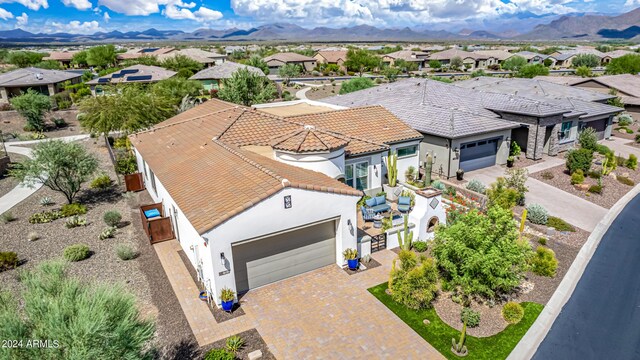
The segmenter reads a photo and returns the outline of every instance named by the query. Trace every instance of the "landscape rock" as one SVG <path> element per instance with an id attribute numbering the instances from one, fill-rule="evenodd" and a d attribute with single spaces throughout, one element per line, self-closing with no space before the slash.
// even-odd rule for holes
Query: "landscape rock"
<path id="1" fill-rule="evenodd" d="M 248 354 L 248 359 L 251 360 L 257 360 L 262 358 L 262 354 L 261 350 L 256 350 Z"/>

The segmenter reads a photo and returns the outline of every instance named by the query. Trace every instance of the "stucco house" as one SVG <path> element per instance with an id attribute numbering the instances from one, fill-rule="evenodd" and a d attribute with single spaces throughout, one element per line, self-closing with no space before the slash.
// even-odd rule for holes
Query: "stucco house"
<path id="1" fill-rule="evenodd" d="M 334 64 L 338 66 L 342 71 L 346 71 L 344 64 L 347 59 L 347 50 L 320 50 L 313 56 L 316 60 L 318 64 Z"/>
<path id="2" fill-rule="evenodd" d="M 144 175 L 144 181 L 153 201 L 162 203 L 164 215 L 171 217 L 174 234 L 208 290 L 216 299 L 225 286 L 239 293 L 331 264 L 344 265 L 342 253 L 345 248 L 358 248 L 356 204 L 366 189 L 378 184 L 372 177 L 380 177 L 382 170 L 377 162 L 375 170 L 362 161 L 367 158 L 379 157 L 393 146 L 415 141 L 420 135 L 379 106 L 340 110 L 325 109 L 321 112 L 298 112 L 291 116 L 279 116 L 260 110 L 213 99 L 161 123 L 148 130 L 130 136 L 139 169 Z"/>
<path id="3" fill-rule="evenodd" d="M 303 71 L 308 72 L 313 70 L 316 66 L 317 61 L 315 58 L 291 52 L 285 52 L 281 53 L 277 53 L 273 55 L 263 58 L 269 68 L 270 72 L 276 74 L 281 66 L 288 64 L 292 64 L 297 65 L 301 67 Z"/>
<path id="4" fill-rule="evenodd" d="M 419 69 L 422 69 L 426 64 L 429 54 L 425 52 L 408 50 L 401 50 L 395 52 L 389 53 L 381 56 L 382 62 L 386 65 L 395 66 L 397 60 L 401 60 L 418 64 Z"/>
<path id="5" fill-rule="evenodd" d="M 208 91 L 213 90 L 219 90 L 222 85 L 222 81 L 225 79 L 231 78 L 233 74 L 240 69 L 245 69 L 252 73 L 262 76 L 265 76 L 262 70 L 258 68 L 246 65 L 228 61 L 202 70 L 189 78 L 192 80 L 197 80 L 202 82 L 204 89 Z"/>
<path id="6" fill-rule="evenodd" d="M 221 54 L 196 48 L 187 48 L 183 49 L 174 49 L 162 53 L 157 55 L 158 60 L 162 61 L 177 56 L 184 56 L 204 65 L 206 67 L 223 64 L 226 60 L 227 56 L 225 54 Z"/>
<path id="7" fill-rule="evenodd" d="M 133 65 L 107 75 L 93 79 L 87 82 L 94 96 L 103 94 L 104 86 L 123 84 L 152 84 L 172 77 L 178 73 L 158 66 L 138 65 Z"/>
<path id="8" fill-rule="evenodd" d="M 428 57 L 428 61 L 435 60 L 439 61 L 444 67 L 449 67 L 452 59 L 457 58 L 461 59 L 465 68 L 469 70 L 480 69 L 484 69 L 488 66 L 498 61 L 492 57 L 478 53 L 465 51 L 460 49 L 452 48 L 444 51 L 432 53 Z M 490 63 L 489 62 L 490 57 L 492 59 Z"/>
<path id="9" fill-rule="evenodd" d="M 552 56 L 533 52 L 527 51 L 522 51 L 514 54 L 516 56 L 522 57 L 523 58 L 530 64 L 543 64 L 546 59 L 550 59 L 552 63 L 552 66 L 555 66 L 557 60 Z"/>
<path id="10" fill-rule="evenodd" d="M 64 83 L 68 81 L 72 84 L 80 83 L 82 75 L 77 73 L 64 71 L 43 69 L 31 67 L 14 70 L 0 75 L 0 103 L 8 103 L 10 98 L 21 94 L 31 89 L 45 95 L 51 96 L 64 90 Z"/>
<path id="11" fill-rule="evenodd" d="M 74 55 L 78 53 L 78 51 L 56 51 L 54 52 L 50 52 L 48 56 L 45 57 L 41 60 L 46 61 L 55 61 L 59 62 L 62 67 L 66 68 L 71 67 L 71 63 Z"/>

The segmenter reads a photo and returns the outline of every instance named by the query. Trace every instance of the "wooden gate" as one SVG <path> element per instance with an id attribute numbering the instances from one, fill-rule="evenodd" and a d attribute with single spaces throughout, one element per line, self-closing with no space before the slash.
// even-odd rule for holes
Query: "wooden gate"
<path id="1" fill-rule="evenodd" d="M 124 176 L 126 189 L 128 191 L 140 191 L 145 189 L 145 188 L 143 180 L 142 173 L 133 173 L 135 174 L 126 175 Z"/>
<path id="2" fill-rule="evenodd" d="M 387 245 L 386 233 L 382 233 L 382 234 L 371 236 L 371 252 L 373 253 L 381 250 L 386 249 Z"/>
<path id="3" fill-rule="evenodd" d="M 149 238 L 151 244 L 174 239 L 173 227 L 170 217 L 157 217 L 149 219 L 145 216 L 144 212 L 153 209 L 157 209 L 163 215 L 163 207 L 161 202 L 156 204 L 145 205 L 140 207 L 140 212 L 143 229 Z"/>

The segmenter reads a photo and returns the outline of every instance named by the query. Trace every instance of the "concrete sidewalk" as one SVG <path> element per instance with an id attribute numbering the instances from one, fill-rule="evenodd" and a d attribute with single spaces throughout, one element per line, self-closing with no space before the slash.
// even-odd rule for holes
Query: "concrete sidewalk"
<path id="1" fill-rule="evenodd" d="M 634 141 L 628 139 L 612 137 L 612 138 L 608 140 L 603 140 L 599 142 L 604 145 L 605 145 L 611 149 L 615 154 L 623 157 L 628 158 L 630 154 L 633 154 L 640 158 L 640 148 L 627 145 L 624 144 Z"/>
<path id="2" fill-rule="evenodd" d="M 529 190 L 526 194 L 526 201 L 527 205 L 538 204 L 546 208 L 550 214 L 561 218 L 575 226 L 590 232 L 595 228 L 598 223 L 607 213 L 607 209 L 540 181 L 529 177 L 526 183 Z M 498 177 L 504 176 L 505 169 L 498 165 L 470 172 L 465 174 L 465 180 L 469 180 L 475 179 L 487 185 L 495 182 Z M 555 159 L 550 159 L 546 165 L 542 163 L 534 165 L 527 169 L 535 167 L 536 171 L 544 170 L 544 166 L 553 167 L 559 165 Z"/>

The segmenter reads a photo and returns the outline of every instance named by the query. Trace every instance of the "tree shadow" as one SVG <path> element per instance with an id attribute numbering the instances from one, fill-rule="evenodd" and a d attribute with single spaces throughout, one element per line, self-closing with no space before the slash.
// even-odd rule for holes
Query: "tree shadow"
<path id="1" fill-rule="evenodd" d="M 118 191 L 114 187 L 104 190 L 88 189 L 81 192 L 76 198 L 75 202 L 76 202 L 88 205 L 95 205 L 107 203 L 110 204 L 114 204 L 122 199 L 122 193 Z"/>
<path id="2" fill-rule="evenodd" d="M 166 359 L 179 360 L 196 359 L 201 356 L 201 352 L 199 346 L 192 340 L 187 340 L 185 339 L 180 342 L 167 350 L 163 356 L 157 353 L 155 357 L 157 359 Z"/>

